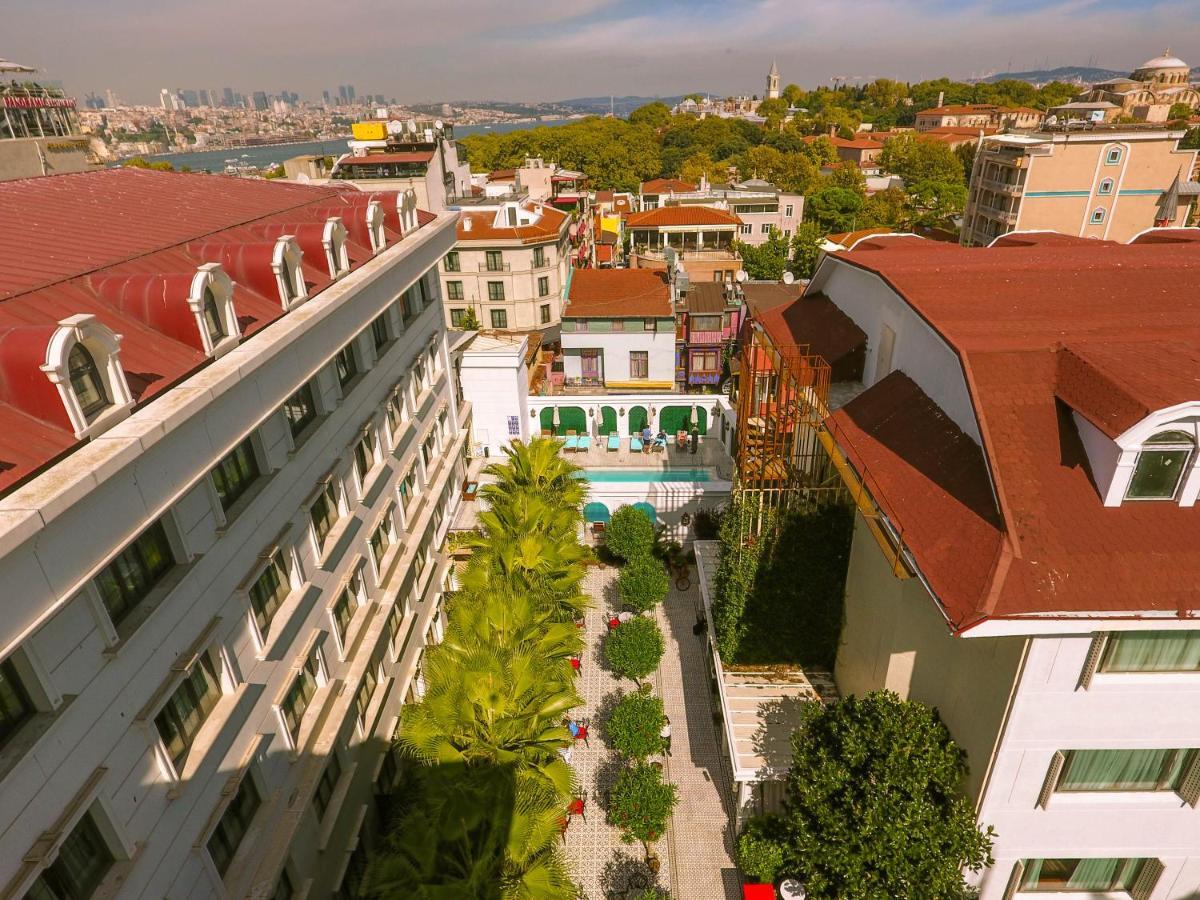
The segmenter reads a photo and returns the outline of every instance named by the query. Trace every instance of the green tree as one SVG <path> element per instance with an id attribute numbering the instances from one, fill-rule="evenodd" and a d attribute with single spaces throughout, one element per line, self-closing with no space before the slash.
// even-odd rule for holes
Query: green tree
<path id="1" fill-rule="evenodd" d="M 855 229 L 858 215 L 862 209 L 864 202 L 863 197 L 851 190 L 837 187 L 830 187 L 819 191 L 806 198 L 805 211 L 805 219 L 816 223 L 828 232 L 841 232 Z"/>
<path id="2" fill-rule="evenodd" d="M 635 613 L 651 610 L 665 598 L 669 589 L 669 581 L 667 573 L 661 561 L 652 555 L 644 554 L 631 559 L 620 571 L 617 582 L 618 593 L 624 606 Z"/>
<path id="3" fill-rule="evenodd" d="M 738 837 L 735 848 L 737 864 L 747 877 L 758 883 L 772 883 L 782 873 L 786 848 L 786 838 L 782 821 L 775 814 L 750 818 Z"/>
<path id="4" fill-rule="evenodd" d="M 704 151 L 698 151 L 685 158 L 679 168 L 679 176 L 682 180 L 698 184 L 702 178 L 712 179 L 717 172 L 719 168 L 709 153 Z"/>
<path id="5" fill-rule="evenodd" d="M 671 121 L 671 110 L 666 104 L 659 101 L 655 101 L 634 109 L 629 115 L 628 119 L 631 124 L 638 125 L 645 125 L 655 129 L 666 127 Z"/>
<path id="6" fill-rule="evenodd" d="M 1190 118 L 1194 111 L 1192 105 L 1184 102 L 1173 103 L 1168 112 L 1168 120 L 1172 121 L 1177 120 Z"/>
<path id="7" fill-rule="evenodd" d="M 137 168 L 159 171 L 174 171 L 174 167 L 169 161 L 156 161 L 152 162 L 142 157 L 134 157 L 124 160 L 121 164 L 122 167 Z"/>
<path id="8" fill-rule="evenodd" d="M 912 200 L 907 192 L 900 188 L 892 187 L 877 192 L 866 199 L 858 223 L 863 228 L 885 227 L 898 231 L 911 231 L 915 214 Z"/>
<path id="9" fill-rule="evenodd" d="M 742 257 L 743 266 L 750 278 L 756 280 L 778 281 L 786 270 L 788 257 L 788 242 L 779 230 L 772 226 L 766 241 L 758 246 L 735 241 L 735 247 Z"/>
<path id="10" fill-rule="evenodd" d="M 743 619 L 746 602 L 750 598 L 761 559 L 763 542 L 754 538 L 755 512 L 746 502 L 734 500 L 722 514 L 720 525 L 720 555 L 714 580 L 715 595 L 712 610 L 714 632 L 721 658 L 730 663 L 736 658 L 738 647 L 746 627 Z"/>
<path id="11" fill-rule="evenodd" d="M 792 238 L 792 258 L 791 269 L 798 277 L 808 279 L 814 273 L 826 232 L 816 222 L 801 222 Z"/>
<path id="12" fill-rule="evenodd" d="M 962 162 L 949 145 L 926 137 L 912 134 L 902 134 L 887 140 L 878 160 L 884 170 L 900 176 L 908 184 L 924 181 L 966 184 Z"/>
<path id="13" fill-rule="evenodd" d="M 798 85 L 790 83 L 781 90 L 781 98 L 790 106 L 795 106 L 802 96 L 804 92 Z"/>
<path id="14" fill-rule="evenodd" d="M 819 168 L 808 156 L 801 152 L 789 152 L 782 155 L 781 163 L 775 171 L 772 179 L 776 187 L 785 192 L 807 194 L 820 182 Z"/>
<path id="15" fill-rule="evenodd" d="M 781 98 L 761 100 L 757 109 L 757 115 L 761 116 L 769 120 L 770 118 L 780 119 L 787 113 L 788 105 L 786 100 Z"/>
<path id="16" fill-rule="evenodd" d="M 805 143 L 802 151 L 818 166 L 833 165 L 838 159 L 835 146 L 827 135 L 819 135 L 814 139 Z"/>
<path id="17" fill-rule="evenodd" d="M 634 506 L 623 505 L 614 512 L 605 532 L 605 547 L 618 558 L 628 561 L 650 553 L 655 541 L 654 526 L 644 511 Z"/>
<path id="18" fill-rule="evenodd" d="M 609 795 L 608 822 L 621 831 L 623 840 L 627 842 L 640 841 L 647 848 L 664 834 L 667 822 L 678 799 L 678 787 L 664 782 L 660 769 L 647 763 L 637 763 L 619 773 Z"/>
<path id="19" fill-rule="evenodd" d="M 788 777 L 784 821 L 787 837 L 786 870 L 803 880 L 812 898 L 924 896 L 936 900 L 959 900 L 965 892 L 963 869 L 976 872 L 991 864 L 992 829 L 978 830 L 971 802 L 960 792 L 968 760 L 933 709 L 883 690 L 825 705 L 813 701 L 802 708 L 799 726 L 793 736 L 793 761 Z"/>
<path id="20" fill-rule="evenodd" d="M 834 165 L 827 179 L 826 184 L 831 187 L 845 188 L 854 192 L 865 198 L 866 192 L 866 184 L 865 177 L 860 167 L 852 161 L 845 161 Z"/>
<path id="21" fill-rule="evenodd" d="M 758 178 L 766 180 L 774 180 L 784 166 L 785 154 L 771 146 L 760 145 L 749 148 L 736 158 L 736 164 L 740 178 Z"/>
<path id="22" fill-rule="evenodd" d="M 472 306 L 467 308 L 458 329 L 465 331 L 478 331 L 481 327 L 475 308 Z"/>
<path id="23" fill-rule="evenodd" d="M 620 625 L 609 633 L 604 644 L 605 656 L 611 668 L 618 676 L 628 678 L 639 683 L 657 668 L 665 651 L 665 641 L 662 633 L 655 621 L 650 618 L 638 616 Z"/>
<path id="24" fill-rule="evenodd" d="M 623 695 L 614 707 L 605 726 L 609 745 L 624 757 L 635 759 L 641 759 L 664 752 L 666 742 L 660 734 L 666 723 L 663 701 L 644 688 Z"/>

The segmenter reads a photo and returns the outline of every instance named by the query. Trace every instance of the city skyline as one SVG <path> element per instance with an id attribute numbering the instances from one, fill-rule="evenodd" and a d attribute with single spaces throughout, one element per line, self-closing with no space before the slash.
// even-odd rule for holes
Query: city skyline
<path id="1" fill-rule="evenodd" d="M 317 16 L 280 17 L 272 11 L 216 0 L 201 20 L 185 7 L 151 8 L 140 0 L 114 0 L 101 15 L 80 0 L 53 1 L 8 12 L 8 34 L 14 39 L 0 54 L 37 67 L 76 95 L 111 90 L 131 103 L 156 104 L 160 88 L 233 86 L 238 90 L 296 91 L 310 101 L 343 82 L 405 102 L 469 99 L 548 101 L 605 94 L 673 95 L 701 89 L 725 93 L 760 93 L 765 61 L 777 57 L 783 81 L 811 87 L 837 77 L 849 80 L 983 77 L 992 72 L 1087 64 L 1124 71 L 1167 47 L 1187 58 L 1200 39 L 1200 8 L 1172 0 L 1152 0 L 1133 7 L 1104 0 L 1025 0 L 1004 4 L 980 0 L 954 6 L 941 0 L 868 0 L 856 6 L 856 31 L 845 29 L 845 16 L 832 7 L 765 0 L 736 4 L 667 2 L 650 11 L 627 0 L 585 0 L 566 11 L 523 0 L 499 6 L 475 0 L 449 0 L 437 13 L 400 14 L 378 0 L 348 0 L 338 8 L 347 23 L 372 21 L 372 28 L 332 29 Z M 75 46 L 57 25 L 67 17 L 83 26 L 72 33 L 88 37 Z M 557 68 L 554 79 L 544 78 L 547 66 Z M 713 72 L 714 57 L 722 60 L 720 75 Z"/>

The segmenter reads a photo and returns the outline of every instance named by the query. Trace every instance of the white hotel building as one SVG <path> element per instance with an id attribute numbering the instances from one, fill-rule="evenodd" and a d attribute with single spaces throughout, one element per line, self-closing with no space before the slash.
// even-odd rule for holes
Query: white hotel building
<path id="1" fill-rule="evenodd" d="M 419 670 L 422 647 L 441 636 L 440 603 L 448 564 L 438 550 L 460 493 L 468 412 L 452 385 L 438 292 L 438 264 L 455 243 L 454 216 L 418 212 L 411 193 L 380 193 L 123 169 L 0 184 L 0 221 L 7 247 L 0 261 L 0 846 L 0 897 L 9 898 L 354 897 L 378 823 L 377 796 L 387 794 L 398 772 L 389 748 L 401 704 L 422 691 Z"/>
<path id="2" fill-rule="evenodd" d="M 1125 246 L 1049 234 L 1008 236 L 989 249 L 966 249 L 905 236 L 874 237 L 822 260 L 806 293 L 787 314 L 795 343 L 830 346 L 844 314 L 864 335 L 858 372 L 843 372 L 840 391 L 857 395 L 828 418 L 827 445 L 860 505 L 847 582 L 845 623 L 834 675 L 842 696 L 883 688 L 935 705 L 971 764 L 967 788 L 981 824 L 995 827 L 994 864 L 978 878 L 982 900 L 1041 897 L 1194 900 L 1200 893 L 1200 526 L 1197 519 L 1200 340 L 1200 231 L 1163 228 Z"/>

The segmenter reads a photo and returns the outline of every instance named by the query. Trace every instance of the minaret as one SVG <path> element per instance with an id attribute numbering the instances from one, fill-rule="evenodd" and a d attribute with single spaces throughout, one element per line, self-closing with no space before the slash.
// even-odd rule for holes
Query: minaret
<path id="1" fill-rule="evenodd" d="M 772 65 L 767 77 L 767 84 L 766 88 L 765 99 L 777 99 L 780 97 L 779 74 L 776 62 L 773 60 Z"/>

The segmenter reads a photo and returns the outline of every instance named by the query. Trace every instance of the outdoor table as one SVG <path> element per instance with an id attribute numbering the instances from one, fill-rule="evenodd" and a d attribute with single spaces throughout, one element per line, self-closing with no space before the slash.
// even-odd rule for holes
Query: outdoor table
<path id="1" fill-rule="evenodd" d="M 798 880 L 794 878 L 788 878 L 780 883 L 779 890 L 780 897 L 784 900 L 806 900 L 807 894 L 806 890 Z"/>

